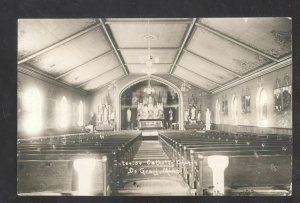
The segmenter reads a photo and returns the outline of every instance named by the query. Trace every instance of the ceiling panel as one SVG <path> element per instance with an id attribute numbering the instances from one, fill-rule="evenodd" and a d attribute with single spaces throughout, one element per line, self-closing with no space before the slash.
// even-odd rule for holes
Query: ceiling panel
<path id="1" fill-rule="evenodd" d="M 96 23 L 95 19 L 18 19 L 18 59 L 23 58 L 37 52 L 70 36 Z"/>
<path id="2" fill-rule="evenodd" d="M 252 47 L 262 51 L 267 54 L 271 55 L 278 58 L 287 54 L 291 53 L 291 45 L 292 25 L 292 21 L 286 18 L 276 18 L 208 18 L 200 19 L 199 22 L 207 26 L 238 40 L 239 41 L 251 46 Z"/>
<path id="3" fill-rule="evenodd" d="M 180 65 L 196 73 L 214 81 L 220 83 L 224 83 L 229 81 L 235 78 L 235 76 L 231 73 L 225 70 L 194 55 L 185 52 L 182 56 L 178 63 Z"/>
<path id="4" fill-rule="evenodd" d="M 146 56 L 149 53 L 147 49 L 125 49 L 121 50 L 121 53 L 126 64 L 127 63 L 140 63 L 140 57 Z M 150 52 L 152 56 L 157 56 L 159 59 L 159 63 L 173 63 L 175 58 L 178 51 L 179 50 L 173 49 L 151 49 L 151 52 Z"/>
<path id="5" fill-rule="evenodd" d="M 145 74 L 144 71 L 146 69 L 146 65 L 144 64 L 129 64 L 131 65 L 127 65 L 128 69 L 131 75 L 132 74 Z M 167 64 L 153 64 L 152 67 L 155 72 L 153 73 L 155 74 L 168 73 L 170 71 L 171 65 Z"/>
<path id="6" fill-rule="evenodd" d="M 210 90 L 215 88 L 218 86 L 210 81 L 203 78 L 189 71 L 177 66 L 173 74 L 185 80 L 201 87 L 206 90 Z"/>
<path id="7" fill-rule="evenodd" d="M 71 41 L 56 48 L 37 57 L 30 60 L 29 61 L 30 64 L 44 71 L 49 73 L 54 76 L 57 76 L 75 67 L 84 63 L 85 62 L 110 50 L 110 46 L 106 40 L 100 28 L 98 28 L 81 36 Z"/>
<path id="8" fill-rule="evenodd" d="M 148 41 L 143 37 L 149 33 L 157 38 L 156 40 L 151 40 L 150 47 L 180 47 L 182 41 L 188 28 L 189 24 L 161 24 L 157 23 L 153 24 L 149 23 L 149 32 L 148 31 L 148 26 L 146 23 L 142 24 L 136 23 L 137 24 L 131 23 L 125 23 L 121 24 L 113 24 L 109 25 L 115 40 L 119 48 L 130 47 L 148 47 Z"/>
<path id="9" fill-rule="evenodd" d="M 85 85 L 84 84 L 83 89 L 88 90 L 92 90 L 100 87 L 121 77 L 121 76 L 125 75 L 125 74 L 122 68 L 117 68 L 112 70 L 108 72 L 107 72 L 100 76 L 92 80 Z"/>
<path id="10" fill-rule="evenodd" d="M 65 77 L 64 76 L 63 80 L 74 85 L 78 85 L 87 81 L 105 72 L 114 68 L 118 67 L 120 64 L 114 53 L 110 53 L 112 54 L 109 54 L 104 57 L 100 57 L 100 58 L 80 67 L 73 71 Z"/>
<path id="11" fill-rule="evenodd" d="M 198 27 L 195 32 L 192 38 L 187 47 L 187 49 L 201 56 L 225 67 L 231 70 L 240 74 L 244 74 L 252 70 L 254 70 L 262 66 L 271 62 L 270 60 L 249 50 L 216 35 L 203 29 Z"/>

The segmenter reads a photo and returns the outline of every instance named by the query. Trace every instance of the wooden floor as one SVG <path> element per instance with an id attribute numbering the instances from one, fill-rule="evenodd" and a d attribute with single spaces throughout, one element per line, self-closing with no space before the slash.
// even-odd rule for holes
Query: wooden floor
<path id="1" fill-rule="evenodd" d="M 162 148 L 161 144 L 156 140 L 144 140 L 141 144 L 139 149 L 132 163 L 143 163 L 133 166 L 129 164 L 128 171 L 129 172 L 131 167 L 132 173 L 128 173 L 125 178 L 123 182 L 122 188 L 118 189 L 118 195 L 129 196 L 168 196 L 173 195 L 180 196 L 191 195 L 189 191 L 189 187 L 183 180 L 180 174 L 178 174 L 173 165 L 168 164 L 170 160 L 165 153 Z"/>

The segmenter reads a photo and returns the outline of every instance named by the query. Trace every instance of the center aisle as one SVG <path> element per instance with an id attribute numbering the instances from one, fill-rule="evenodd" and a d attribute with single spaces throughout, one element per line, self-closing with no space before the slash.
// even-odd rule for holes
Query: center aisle
<path id="1" fill-rule="evenodd" d="M 135 156 L 133 161 L 130 163 L 128 165 L 127 173 L 124 179 L 122 188 L 118 190 L 118 195 L 131 196 L 170 196 L 175 195 L 180 196 L 191 195 L 189 191 L 189 187 L 183 180 L 180 174 L 176 170 L 171 161 L 163 150 L 161 145 L 158 140 L 143 140 L 138 151 Z"/>

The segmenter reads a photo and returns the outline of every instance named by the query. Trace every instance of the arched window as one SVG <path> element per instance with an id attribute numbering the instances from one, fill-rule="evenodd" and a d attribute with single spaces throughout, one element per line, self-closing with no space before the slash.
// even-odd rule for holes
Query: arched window
<path id="1" fill-rule="evenodd" d="M 216 116 L 215 114 L 216 122 L 215 120 L 216 124 L 220 124 L 220 105 L 218 100 L 216 100 L 216 106 L 215 110 L 216 108 L 215 112 Z"/>
<path id="2" fill-rule="evenodd" d="M 60 121 L 59 126 L 62 128 L 67 128 L 69 125 L 69 108 L 67 100 L 65 96 L 63 96 L 63 98 L 61 100 L 60 104 L 59 121 Z"/>
<path id="3" fill-rule="evenodd" d="M 266 126 L 267 124 L 267 98 L 266 91 L 262 88 L 261 87 L 258 91 L 257 96 L 257 113 L 258 125 L 261 126 Z"/>
<path id="4" fill-rule="evenodd" d="M 238 125 L 238 119 L 237 110 L 238 108 L 237 99 L 235 95 L 232 97 L 232 105 L 231 103 L 232 111 L 232 124 L 234 125 Z"/>
<path id="5" fill-rule="evenodd" d="M 25 114 L 24 127 L 26 132 L 32 135 L 38 134 L 38 133 L 42 128 L 42 100 L 40 92 L 35 88 L 26 91 L 24 95 L 24 102 Z"/>
<path id="6" fill-rule="evenodd" d="M 83 104 L 81 100 L 78 106 L 78 123 L 77 121 L 78 126 L 83 126 L 83 113 L 84 115 L 83 108 Z"/>

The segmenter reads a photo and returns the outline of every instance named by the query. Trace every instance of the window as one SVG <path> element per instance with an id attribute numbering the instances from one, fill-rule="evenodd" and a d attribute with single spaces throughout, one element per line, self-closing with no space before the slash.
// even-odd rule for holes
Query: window
<path id="1" fill-rule="evenodd" d="M 257 96 L 257 113 L 258 125 L 261 126 L 266 126 L 267 122 L 267 98 L 266 91 L 262 88 L 261 87 L 258 91 Z"/>
<path id="2" fill-rule="evenodd" d="M 42 100 L 40 92 L 35 88 L 33 88 L 25 92 L 24 97 L 25 119 L 24 124 L 25 131 L 29 134 L 33 135 L 38 134 L 42 128 Z"/>
<path id="3" fill-rule="evenodd" d="M 78 106 L 78 123 L 77 121 L 78 126 L 83 126 L 83 113 L 84 115 L 83 108 L 83 104 L 81 100 Z"/>
<path id="4" fill-rule="evenodd" d="M 234 125 L 238 125 L 238 121 L 237 108 L 238 110 L 237 105 L 238 107 L 237 103 L 237 99 L 235 95 L 234 95 L 232 99 L 232 124 Z"/>
<path id="5" fill-rule="evenodd" d="M 69 125 L 69 108 L 67 100 L 65 96 L 63 96 L 62 100 L 61 98 L 59 113 L 59 127 L 62 128 L 67 128 Z"/>
<path id="6" fill-rule="evenodd" d="M 216 100 L 216 109 L 215 107 L 216 111 L 215 110 L 216 115 L 215 116 L 216 120 L 216 122 L 215 120 L 216 124 L 220 124 L 220 105 L 218 100 Z"/>

